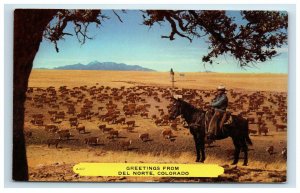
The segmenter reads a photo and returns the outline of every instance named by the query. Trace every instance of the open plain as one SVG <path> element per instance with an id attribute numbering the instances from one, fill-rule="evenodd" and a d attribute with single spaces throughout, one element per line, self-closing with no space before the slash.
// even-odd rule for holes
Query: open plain
<path id="1" fill-rule="evenodd" d="M 165 72 L 100 71 L 33 70 L 30 77 L 25 108 L 25 132 L 30 181 L 65 181 L 128 182 L 228 182 L 285 182 L 287 165 L 285 149 L 287 145 L 287 96 L 288 78 L 287 74 L 232 74 L 210 73 L 175 73 L 175 87 L 172 91 L 170 74 Z M 179 118 L 174 121 L 168 120 L 168 107 L 171 103 L 170 98 L 172 94 L 182 95 L 184 100 L 199 108 L 208 108 L 210 101 L 214 96 L 215 88 L 220 84 L 224 84 L 228 88 L 229 105 L 228 110 L 235 114 L 239 114 L 249 119 L 250 137 L 254 145 L 249 147 L 249 166 L 242 166 L 242 160 L 235 166 L 231 166 L 233 145 L 229 138 L 206 145 L 207 158 L 205 163 L 215 163 L 224 167 L 225 173 L 217 178 L 161 178 L 139 177 L 82 177 L 73 173 L 72 168 L 75 164 L 82 162 L 147 163 L 195 163 L 195 151 L 193 139 L 183 120 Z M 172 130 L 172 136 L 166 137 L 161 133 L 166 130 Z M 147 138 L 141 138 L 140 134 L 148 134 Z"/>

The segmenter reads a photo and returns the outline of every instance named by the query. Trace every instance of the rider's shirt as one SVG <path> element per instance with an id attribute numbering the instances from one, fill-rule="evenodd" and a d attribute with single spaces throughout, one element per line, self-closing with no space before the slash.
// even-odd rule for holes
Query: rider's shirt
<path id="1" fill-rule="evenodd" d="M 226 94 L 224 92 L 223 94 L 216 96 L 216 98 L 212 100 L 211 106 L 215 108 L 215 110 L 224 111 L 226 111 L 226 109 L 228 105 L 228 99 Z"/>

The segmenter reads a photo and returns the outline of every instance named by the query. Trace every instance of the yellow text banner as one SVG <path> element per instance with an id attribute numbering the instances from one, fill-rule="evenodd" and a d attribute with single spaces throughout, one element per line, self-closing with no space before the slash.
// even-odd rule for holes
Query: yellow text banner
<path id="1" fill-rule="evenodd" d="M 151 177 L 217 177 L 224 173 L 224 168 L 218 165 L 214 164 L 164 164 L 142 163 L 80 163 L 73 166 L 73 171 L 81 176 L 120 176 Z"/>

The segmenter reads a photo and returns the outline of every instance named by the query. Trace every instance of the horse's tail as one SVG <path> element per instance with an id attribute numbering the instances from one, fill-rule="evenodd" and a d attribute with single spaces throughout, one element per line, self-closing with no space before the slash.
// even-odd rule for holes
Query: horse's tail
<path id="1" fill-rule="evenodd" d="M 249 136 L 249 124 L 247 119 L 246 124 L 246 126 L 247 134 L 245 138 L 246 142 L 250 145 L 254 145 L 253 144 Z"/>
<path id="2" fill-rule="evenodd" d="M 250 135 L 247 135 L 246 140 L 246 141 L 249 145 L 253 145 L 253 144 L 249 136 Z"/>

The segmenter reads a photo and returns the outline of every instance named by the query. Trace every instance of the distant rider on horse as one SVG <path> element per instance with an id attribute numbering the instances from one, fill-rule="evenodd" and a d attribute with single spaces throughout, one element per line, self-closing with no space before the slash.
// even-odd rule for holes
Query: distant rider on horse
<path id="1" fill-rule="evenodd" d="M 207 134 L 208 138 L 213 139 L 220 133 L 219 130 L 222 129 L 223 125 L 225 121 L 226 115 L 226 109 L 228 105 L 228 99 L 226 94 L 226 90 L 225 86 L 221 85 L 217 87 L 217 93 L 216 97 L 212 100 L 211 105 L 214 111 L 214 113 L 210 121 L 208 128 L 208 132 Z"/>

